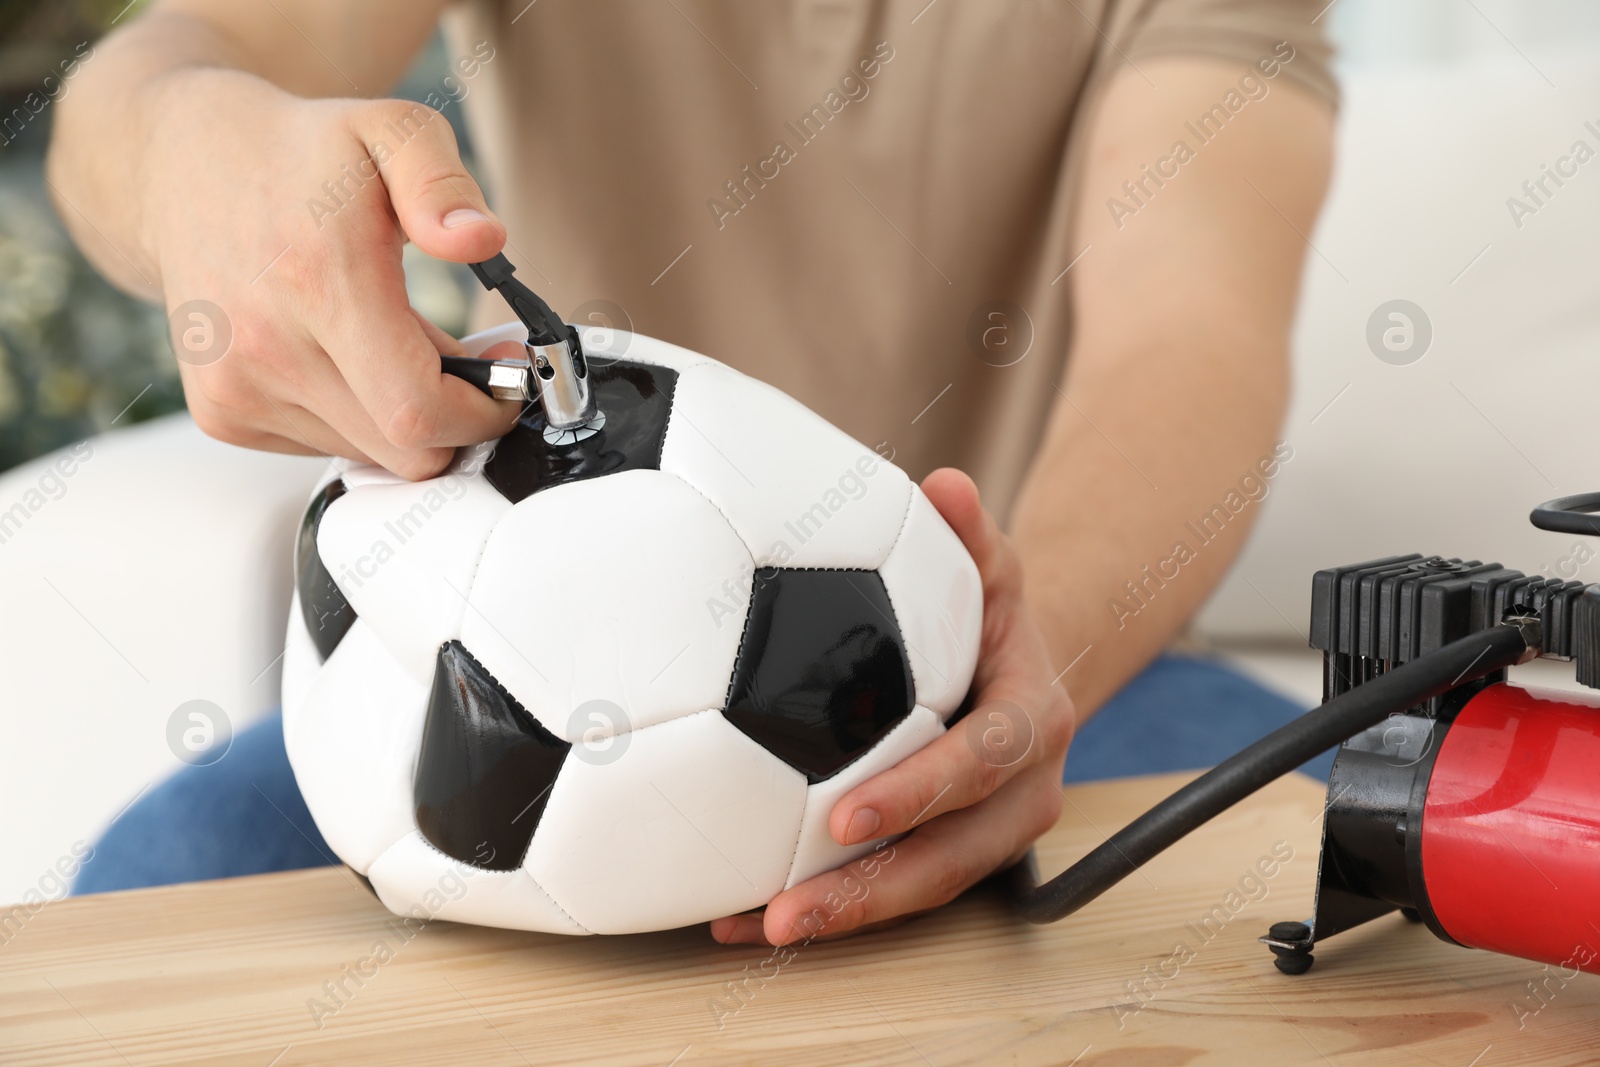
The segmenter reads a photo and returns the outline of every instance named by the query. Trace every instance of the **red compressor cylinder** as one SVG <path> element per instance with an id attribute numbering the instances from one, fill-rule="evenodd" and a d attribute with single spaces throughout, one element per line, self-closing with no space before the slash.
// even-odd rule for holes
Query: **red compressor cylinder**
<path id="1" fill-rule="evenodd" d="M 1501 682 L 1484 688 L 1462 707 L 1441 741 L 1427 787 L 1420 834 L 1421 870 L 1428 905 L 1443 931 L 1460 944 L 1600 974 L 1600 694 L 1534 689 Z"/>

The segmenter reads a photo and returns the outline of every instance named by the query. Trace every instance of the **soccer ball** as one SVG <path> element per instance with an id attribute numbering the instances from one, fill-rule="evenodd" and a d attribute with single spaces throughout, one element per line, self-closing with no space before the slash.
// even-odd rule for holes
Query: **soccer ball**
<path id="1" fill-rule="evenodd" d="M 411 484 L 370 465 L 338 465 L 315 491 L 300 528 L 284 672 L 284 730 L 289 758 L 308 806 L 329 845 L 395 913 L 562 934 L 621 933 L 676 928 L 759 907 L 784 889 L 868 853 L 875 841 L 841 848 L 826 829 L 831 808 L 846 791 L 932 742 L 964 702 L 975 668 L 983 608 L 978 570 L 954 533 L 904 472 L 777 390 L 699 354 L 624 331 L 591 331 L 584 340 L 603 427 L 559 434 L 532 414 L 496 443 L 464 451 L 442 477 Z M 469 353 L 524 336 L 515 323 L 467 339 Z"/>

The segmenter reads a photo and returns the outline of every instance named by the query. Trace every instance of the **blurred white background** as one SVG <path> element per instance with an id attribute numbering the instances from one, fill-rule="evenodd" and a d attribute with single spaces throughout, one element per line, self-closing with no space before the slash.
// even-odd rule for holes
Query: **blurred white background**
<path id="1" fill-rule="evenodd" d="M 1321 14 L 1340 52 L 1340 69 L 1346 73 L 1374 67 L 1456 62 L 1483 57 L 1500 60 L 1518 49 L 1528 54 L 1575 48 L 1593 48 L 1600 39 L 1600 5 L 1586 0 L 1341 0 L 1334 0 Z"/>

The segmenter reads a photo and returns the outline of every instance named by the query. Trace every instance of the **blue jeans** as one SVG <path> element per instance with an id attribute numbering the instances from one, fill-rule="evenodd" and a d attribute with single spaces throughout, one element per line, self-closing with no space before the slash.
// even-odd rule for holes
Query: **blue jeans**
<path id="1" fill-rule="evenodd" d="M 210 766 L 184 768 L 144 795 L 105 832 L 72 888 L 75 895 L 319 866 L 338 862 L 315 826 L 295 782 L 285 753 L 280 715 L 275 713 L 238 734 L 225 757 Z M 1077 782 L 1210 766 L 1307 710 L 1218 663 L 1185 655 L 1166 654 L 1134 679 L 1078 732 L 1070 752 L 1064 779 Z M 1332 763 L 1332 750 L 1300 769 L 1325 781 Z"/>

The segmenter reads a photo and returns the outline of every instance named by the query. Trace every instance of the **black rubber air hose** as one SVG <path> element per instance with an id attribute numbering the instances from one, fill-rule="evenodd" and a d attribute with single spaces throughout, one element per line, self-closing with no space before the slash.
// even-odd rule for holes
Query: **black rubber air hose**
<path id="1" fill-rule="evenodd" d="M 1519 625 L 1508 623 L 1472 634 L 1367 681 L 1287 724 L 1206 772 L 1130 823 L 1060 875 L 1040 885 L 1032 852 L 1009 873 L 1013 905 L 1026 920 L 1036 923 L 1054 922 L 1080 909 L 1198 827 L 1316 755 L 1377 724 L 1391 714 L 1411 708 L 1454 687 L 1517 663 L 1528 652 L 1530 638 Z"/>

